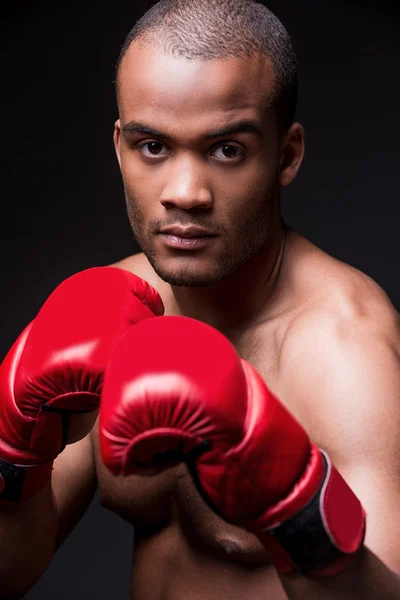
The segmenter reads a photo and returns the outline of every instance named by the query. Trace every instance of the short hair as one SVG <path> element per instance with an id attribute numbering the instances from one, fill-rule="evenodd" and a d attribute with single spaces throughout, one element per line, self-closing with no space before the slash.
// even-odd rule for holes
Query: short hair
<path id="1" fill-rule="evenodd" d="M 275 86 L 270 101 L 275 111 L 279 124 L 284 130 L 288 129 L 294 118 L 297 101 L 298 77 L 296 56 L 290 36 L 280 20 L 265 6 L 253 0 L 160 0 L 142 16 L 128 34 L 121 48 L 116 67 L 116 84 L 118 97 L 118 73 L 121 62 L 132 42 L 136 40 L 148 43 L 171 55 L 190 59 L 207 60 L 248 57 L 258 53 L 268 58 L 272 64 L 275 76 Z"/>

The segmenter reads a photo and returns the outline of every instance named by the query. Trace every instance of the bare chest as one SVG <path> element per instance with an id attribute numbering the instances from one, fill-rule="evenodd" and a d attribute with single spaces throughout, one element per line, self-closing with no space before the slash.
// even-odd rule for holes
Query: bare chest
<path id="1" fill-rule="evenodd" d="M 150 477 L 132 475 L 124 478 L 116 477 L 109 473 L 102 463 L 97 441 L 94 448 L 99 490 L 102 504 L 135 526 L 135 538 L 146 537 L 172 525 L 177 526 L 190 546 L 195 550 L 216 557 L 235 561 L 253 563 L 259 565 L 268 564 L 266 553 L 256 537 L 242 529 L 227 523 L 210 509 L 197 490 L 185 465 L 183 464 L 157 475 Z"/>

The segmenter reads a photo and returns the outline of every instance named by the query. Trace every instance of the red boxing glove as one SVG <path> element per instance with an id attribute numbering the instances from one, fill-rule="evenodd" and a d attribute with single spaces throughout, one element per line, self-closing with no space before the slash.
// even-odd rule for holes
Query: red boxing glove
<path id="1" fill-rule="evenodd" d="M 187 461 L 200 491 L 211 507 L 228 521 L 254 532 L 263 543 L 279 571 L 326 574 L 341 570 L 351 555 L 364 543 L 365 515 L 359 501 L 324 453 L 311 443 L 304 429 L 269 390 L 254 368 L 238 356 L 234 347 L 220 332 L 201 322 L 185 317 L 164 317 L 139 324 L 120 338 L 106 370 L 100 413 L 100 444 L 103 461 L 114 474 L 144 473 L 174 465 L 183 460 Z"/>
<path id="2" fill-rule="evenodd" d="M 104 373 L 111 351 L 117 340 L 131 325 L 163 313 L 162 302 L 156 291 L 143 280 L 127 271 L 113 267 L 95 267 L 74 275 L 58 286 L 49 297 L 32 323 L 24 330 L 7 355 L 0 368 L 0 500 L 20 501 L 34 494 L 50 480 L 53 459 L 66 447 L 68 433 L 68 414 L 97 411 Z"/>

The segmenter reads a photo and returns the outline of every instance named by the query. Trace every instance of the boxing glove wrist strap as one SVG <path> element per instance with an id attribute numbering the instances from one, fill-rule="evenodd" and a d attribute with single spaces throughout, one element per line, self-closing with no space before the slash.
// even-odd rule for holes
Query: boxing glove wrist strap
<path id="1" fill-rule="evenodd" d="M 362 546 L 365 535 L 365 513 L 358 499 L 333 465 L 325 452 L 319 450 L 323 465 L 323 475 L 320 485 L 307 504 L 287 519 L 271 524 L 257 534 L 264 545 L 278 571 L 285 573 L 293 573 L 323 575 L 330 575 L 341 571 L 348 565 L 354 553 Z"/>
<path id="2" fill-rule="evenodd" d="M 17 465 L 12 464 L 0 458 L 0 501 L 5 500 L 13 502 L 19 502 L 32 496 L 45 486 L 51 477 L 53 461 L 51 461 L 38 465 L 31 466 Z"/>

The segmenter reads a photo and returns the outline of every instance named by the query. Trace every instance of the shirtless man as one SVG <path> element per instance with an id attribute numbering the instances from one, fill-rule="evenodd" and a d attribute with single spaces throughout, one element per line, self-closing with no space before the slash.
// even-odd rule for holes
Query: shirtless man
<path id="1" fill-rule="evenodd" d="M 400 434 L 399 317 L 384 291 L 363 273 L 330 257 L 283 223 L 279 208 L 279 189 L 294 180 L 303 159 L 304 131 L 293 119 L 296 93 L 295 59 L 290 41 L 280 22 L 263 6 L 238 0 L 179 0 L 157 4 L 138 24 L 122 49 L 117 78 L 119 115 L 114 136 L 132 228 L 143 252 L 125 259 L 112 268 L 104 267 L 75 275 L 55 290 L 4 360 L 0 380 L 0 494 L 0 599 L 19 599 L 45 571 L 56 550 L 82 516 L 98 484 L 102 503 L 136 527 L 131 596 L 138 600 L 227 600 L 233 598 L 285 600 L 395 599 L 400 597 Z M 114 417 L 122 410 L 121 395 L 114 391 L 129 374 L 123 371 L 124 357 L 132 355 L 133 367 L 148 360 L 143 347 L 151 343 L 158 362 L 166 355 L 180 375 L 187 355 L 197 372 L 212 386 L 210 358 L 224 372 L 230 345 L 262 376 L 265 403 L 275 402 L 289 410 L 277 429 L 285 434 L 292 457 L 275 475 L 276 489 L 282 487 L 281 471 L 293 469 L 299 444 L 286 430 L 300 431 L 300 423 L 316 447 L 324 451 L 349 487 L 326 507 L 325 526 L 333 527 L 331 543 L 358 497 L 366 514 L 366 534 L 356 519 L 352 540 L 343 530 L 344 544 L 354 542 L 348 561 L 329 573 L 312 564 L 320 549 L 311 543 L 304 570 L 283 569 L 257 523 L 244 527 L 231 523 L 223 511 L 231 497 L 200 493 L 208 479 L 198 457 L 200 484 L 192 462 L 167 462 L 144 472 L 138 466 L 147 448 L 138 450 L 135 474 L 114 475 L 123 470 L 108 432 Z M 265 453 L 265 464 L 253 465 L 246 454 L 241 463 L 256 487 L 262 467 L 269 473 L 276 466 L 274 453 Z M 223 414 L 228 437 L 244 399 L 238 385 L 238 397 L 222 400 L 232 404 Z M 252 496 L 237 480 L 231 492 L 235 511 Z M 294 533 L 288 535 L 283 563 L 291 562 L 301 526 L 297 522 Z M 186 316 L 196 319 L 191 343 L 179 348 Z M 177 335 L 166 336 L 166 323 L 181 318 Z M 273 489 L 257 489 L 267 511 Z M 209 354 L 197 342 L 208 324 Z M 97 411 L 102 383 L 104 392 L 99 428 Z M 249 446 L 263 440 L 263 429 L 251 437 Z M 331 521 L 333 509 L 340 504 L 341 514 Z M 154 451 L 165 449 L 162 442 L 152 442 Z M 222 476 L 230 477 L 227 465 L 222 461 Z M 121 344 L 127 340 L 131 345 L 128 354 Z M 151 373 L 151 356 L 144 370 Z M 275 440 L 279 455 L 283 441 Z M 127 421 L 133 429 L 139 419 Z"/>

